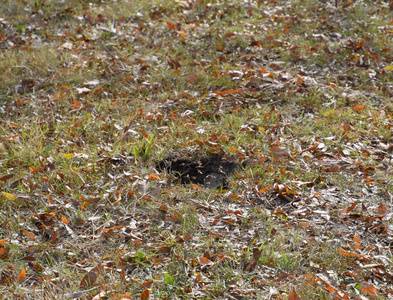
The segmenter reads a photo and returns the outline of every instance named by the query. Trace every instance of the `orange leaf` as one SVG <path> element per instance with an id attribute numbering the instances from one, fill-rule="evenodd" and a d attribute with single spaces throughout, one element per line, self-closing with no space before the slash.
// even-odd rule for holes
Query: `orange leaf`
<path id="1" fill-rule="evenodd" d="M 205 257 L 200 257 L 198 258 L 197 259 L 199 264 L 202 265 L 209 265 L 213 264 L 213 262 L 207 258 Z"/>
<path id="2" fill-rule="evenodd" d="M 357 244 L 360 244 L 360 239 L 356 236 L 354 236 L 354 239 Z"/>
<path id="3" fill-rule="evenodd" d="M 61 219 L 63 222 L 64 223 L 68 225 L 69 223 L 69 221 L 65 216 L 61 215 Z"/>
<path id="4" fill-rule="evenodd" d="M 153 174 L 150 174 L 148 180 L 151 181 L 158 179 L 159 177 Z"/>
<path id="5" fill-rule="evenodd" d="M 348 252 L 340 248 L 339 247 L 339 251 L 341 255 L 348 257 L 356 257 L 358 259 L 367 260 L 361 255 L 356 253 L 350 252 Z"/>
<path id="6" fill-rule="evenodd" d="M 356 201 L 350 206 L 352 207 L 347 208 L 346 211 L 349 212 L 353 210 L 359 202 L 360 201 Z"/>
<path id="7" fill-rule="evenodd" d="M 23 229 L 22 233 L 23 235 L 28 237 L 29 238 L 33 240 L 36 239 L 36 235 L 32 232 L 26 231 L 28 230 Z"/>
<path id="8" fill-rule="evenodd" d="M 33 166 L 29 167 L 29 168 L 32 172 L 36 172 L 37 170 L 37 168 Z"/>
<path id="9" fill-rule="evenodd" d="M 356 112 L 359 112 L 363 110 L 365 107 L 365 105 L 356 105 L 351 108 Z"/>
<path id="10" fill-rule="evenodd" d="M 25 267 L 18 275 L 18 282 L 21 283 L 25 280 L 26 276 L 26 272 Z"/>
<path id="11" fill-rule="evenodd" d="M 271 183 L 270 185 L 265 188 L 260 189 L 259 192 L 261 194 L 266 192 L 272 185 Z"/>
<path id="12" fill-rule="evenodd" d="M 377 289 L 371 284 L 364 281 L 362 282 L 361 283 L 361 292 L 366 293 L 370 295 L 375 295 L 377 293 Z"/>
<path id="13" fill-rule="evenodd" d="M 176 31 L 180 31 L 180 27 L 177 25 L 170 22 L 167 22 L 167 24 L 170 28 L 171 29 Z"/>
<path id="14" fill-rule="evenodd" d="M 146 289 L 140 294 L 141 300 L 146 300 L 148 299 L 150 294 L 150 290 L 148 289 Z"/>
<path id="15" fill-rule="evenodd" d="M 154 283 L 153 282 L 152 280 L 148 280 L 146 281 L 142 284 L 139 285 L 143 288 L 147 288 L 152 287 L 150 286 Z"/>
<path id="16" fill-rule="evenodd" d="M 224 51 L 224 47 L 220 45 L 216 45 L 216 50 L 222 52 Z"/>
<path id="17" fill-rule="evenodd" d="M 289 293 L 288 300 L 301 300 L 301 299 L 298 295 L 294 289 L 293 291 Z"/>
<path id="18" fill-rule="evenodd" d="M 350 129 L 350 124 L 347 122 L 342 125 L 344 126 L 342 126 L 344 131 L 349 131 Z"/>
<path id="19" fill-rule="evenodd" d="M 3 245 L 1 245 L 0 252 L 0 259 L 7 259 L 9 255 L 9 252 L 10 248 L 8 247 L 3 248 Z"/>
<path id="20" fill-rule="evenodd" d="M 53 234 L 52 238 L 51 239 L 51 244 L 55 244 L 57 239 L 58 230 L 56 228 L 56 230 Z"/>
<path id="21" fill-rule="evenodd" d="M 387 212 L 387 207 L 383 204 L 381 203 L 377 209 L 377 212 L 379 216 L 385 216 Z"/>

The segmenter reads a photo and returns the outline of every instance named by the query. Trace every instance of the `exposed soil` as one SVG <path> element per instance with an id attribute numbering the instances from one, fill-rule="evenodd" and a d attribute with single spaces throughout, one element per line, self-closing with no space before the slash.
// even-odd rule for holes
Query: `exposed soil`
<path id="1" fill-rule="evenodd" d="M 234 170 L 240 166 L 240 165 L 234 162 L 228 161 L 219 155 L 214 155 L 207 158 L 201 158 L 197 159 L 187 158 L 169 157 L 162 160 L 157 164 L 158 169 L 170 172 L 179 180 L 181 184 L 188 184 L 192 183 L 204 186 L 212 189 L 225 188 L 227 187 L 227 178 Z"/>

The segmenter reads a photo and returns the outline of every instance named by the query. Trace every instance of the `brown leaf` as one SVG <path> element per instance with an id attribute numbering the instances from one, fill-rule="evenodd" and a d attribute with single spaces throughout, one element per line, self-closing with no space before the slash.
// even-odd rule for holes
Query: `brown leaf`
<path id="1" fill-rule="evenodd" d="M 244 271 L 252 272 L 255 268 L 256 267 L 258 262 L 261 255 L 262 250 L 260 250 L 257 248 L 256 247 L 253 251 L 253 255 L 249 263 L 245 266 Z"/>
<path id="2" fill-rule="evenodd" d="M 378 216 L 385 216 L 387 212 L 387 207 L 383 204 L 382 203 L 378 206 L 377 211 Z"/>
<path id="3" fill-rule="evenodd" d="M 346 132 L 350 131 L 350 125 L 347 121 L 346 123 L 344 123 L 342 127 L 344 131 L 348 131 Z"/>
<path id="4" fill-rule="evenodd" d="M 13 174 L 8 174 L 4 175 L 0 177 L 0 181 L 4 182 L 13 177 L 15 175 Z"/>
<path id="5" fill-rule="evenodd" d="M 216 50 L 222 52 L 224 51 L 224 47 L 220 45 L 216 45 Z"/>
<path id="6" fill-rule="evenodd" d="M 93 285 L 94 285 L 95 282 L 98 276 L 97 272 L 91 271 L 85 275 L 80 284 L 80 287 L 87 288 L 85 287 L 89 287 Z"/>
<path id="7" fill-rule="evenodd" d="M 346 209 L 347 212 L 351 212 L 356 206 L 359 202 L 360 203 L 359 201 L 355 201 L 350 207 Z"/>
<path id="8" fill-rule="evenodd" d="M 149 298 L 150 292 L 150 290 L 148 289 L 146 289 L 140 294 L 141 300 L 145 300 Z"/>
<path id="9" fill-rule="evenodd" d="M 170 253 L 171 249 L 172 248 L 168 246 L 164 246 L 162 247 L 157 251 L 160 253 Z"/>
<path id="10" fill-rule="evenodd" d="M 279 158 L 284 157 L 289 157 L 291 156 L 291 152 L 286 148 L 273 145 L 271 148 L 271 150 L 274 156 Z"/>
<path id="11" fill-rule="evenodd" d="M 52 238 L 51 239 L 51 244 L 55 244 L 57 240 L 57 237 L 58 231 L 56 228 L 56 230 L 53 234 Z"/>
<path id="12" fill-rule="evenodd" d="M 43 267 L 38 264 L 36 264 L 29 262 L 28 264 L 30 268 L 37 272 L 41 272 L 43 269 Z"/>
<path id="13" fill-rule="evenodd" d="M 8 247 L 3 247 L 3 245 L 1 245 L 0 250 L 0 259 L 7 259 L 9 256 L 9 252 L 10 248 Z"/>
<path id="14" fill-rule="evenodd" d="M 161 205 L 158 210 L 163 213 L 166 213 L 168 211 L 168 207 L 165 203 Z"/>
<path id="15" fill-rule="evenodd" d="M 189 74 L 185 74 L 184 77 L 186 78 L 187 82 L 191 83 L 192 84 L 196 84 L 198 81 L 198 76 L 194 73 L 187 73 Z"/>
<path id="16" fill-rule="evenodd" d="M 35 261 L 36 260 L 34 256 L 26 256 L 22 258 L 21 259 L 21 260 L 28 261 L 28 262 Z"/>
<path id="17" fill-rule="evenodd" d="M 149 280 L 145 281 L 143 284 L 139 285 L 143 288 L 150 288 L 153 283 L 153 282 L 152 280 Z"/>
<path id="18" fill-rule="evenodd" d="M 24 229 L 23 228 L 22 234 L 27 237 L 33 240 L 36 239 L 36 235 L 32 232 L 28 231 Z"/>
<path id="19" fill-rule="evenodd" d="M 121 270 L 120 277 L 122 280 L 125 280 L 125 271 L 124 264 L 125 262 L 123 258 L 122 259 L 120 255 L 118 255 L 120 266 Z"/>
<path id="20" fill-rule="evenodd" d="M 301 300 L 301 299 L 298 295 L 294 289 L 293 291 L 289 293 L 288 300 Z"/>

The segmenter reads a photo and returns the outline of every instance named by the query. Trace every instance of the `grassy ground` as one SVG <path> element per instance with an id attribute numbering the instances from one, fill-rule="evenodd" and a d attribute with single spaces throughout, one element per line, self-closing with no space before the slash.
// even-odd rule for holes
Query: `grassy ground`
<path id="1" fill-rule="evenodd" d="M 392 6 L 388 1 L 252 1 L 168 1 L 3 0 L 0 10 L 0 208 L 0 298 L 5 299 L 349 299 L 393 299 L 392 224 L 393 29 Z M 237 166 L 233 172 L 216 171 L 224 177 L 220 189 L 208 188 L 206 181 L 186 183 L 170 168 L 161 167 L 163 160 L 176 164 L 176 159 L 204 176 L 203 170 L 192 164 L 201 159 L 215 165 L 229 163 Z"/>

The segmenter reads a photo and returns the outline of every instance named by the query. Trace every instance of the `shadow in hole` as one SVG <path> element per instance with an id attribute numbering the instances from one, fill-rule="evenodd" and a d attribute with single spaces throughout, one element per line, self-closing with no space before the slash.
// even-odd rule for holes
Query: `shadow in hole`
<path id="1" fill-rule="evenodd" d="M 212 189 L 227 188 L 227 178 L 235 169 L 239 167 L 237 163 L 224 160 L 220 155 L 214 155 L 208 158 L 194 159 L 169 157 L 162 160 L 157 164 L 157 168 L 161 170 L 165 170 L 174 174 L 174 176 L 178 178 L 181 184 L 188 184 L 192 183 L 204 186 Z"/>

